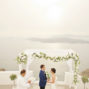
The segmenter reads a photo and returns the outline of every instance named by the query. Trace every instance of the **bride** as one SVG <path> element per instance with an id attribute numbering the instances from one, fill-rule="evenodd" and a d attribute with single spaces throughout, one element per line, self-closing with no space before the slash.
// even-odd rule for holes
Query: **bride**
<path id="1" fill-rule="evenodd" d="M 51 68 L 51 74 L 52 76 L 50 80 L 48 80 L 48 83 L 51 83 L 51 89 L 56 89 L 56 84 L 55 86 L 56 81 L 56 77 L 55 72 L 56 74 L 56 69 L 55 68 Z"/>

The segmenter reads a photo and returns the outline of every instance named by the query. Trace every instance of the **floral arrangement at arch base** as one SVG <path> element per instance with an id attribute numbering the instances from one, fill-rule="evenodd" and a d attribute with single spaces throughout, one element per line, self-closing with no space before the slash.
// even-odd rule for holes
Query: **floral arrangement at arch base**
<path id="1" fill-rule="evenodd" d="M 69 54 L 69 52 L 66 56 L 60 57 L 61 56 L 55 57 L 51 57 L 46 54 L 42 52 L 38 53 L 34 53 L 33 52 L 32 57 L 39 59 L 44 58 L 42 59 L 49 60 L 50 60 L 54 62 L 67 61 L 71 59 L 74 61 L 74 81 L 73 79 L 74 84 L 77 84 L 78 80 L 78 76 L 79 70 L 78 68 L 80 63 L 79 56 L 78 55 L 73 53 Z"/>
<path id="2" fill-rule="evenodd" d="M 27 64 L 27 60 L 28 58 L 27 54 L 26 54 L 23 52 L 18 55 L 20 56 L 17 56 L 16 60 L 18 64 Z"/>

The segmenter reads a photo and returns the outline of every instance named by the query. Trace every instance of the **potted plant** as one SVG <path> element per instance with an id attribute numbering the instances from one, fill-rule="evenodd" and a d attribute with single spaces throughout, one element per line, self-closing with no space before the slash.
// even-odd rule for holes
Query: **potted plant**
<path id="1" fill-rule="evenodd" d="M 84 76 L 82 77 L 82 81 L 84 85 L 84 89 L 86 89 L 86 83 L 88 83 L 89 81 L 88 82 L 88 77 Z"/>
<path id="2" fill-rule="evenodd" d="M 17 75 L 15 74 L 11 74 L 10 77 L 11 81 L 13 81 L 13 87 L 15 87 L 16 86 L 15 81 L 17 79 Z"/>

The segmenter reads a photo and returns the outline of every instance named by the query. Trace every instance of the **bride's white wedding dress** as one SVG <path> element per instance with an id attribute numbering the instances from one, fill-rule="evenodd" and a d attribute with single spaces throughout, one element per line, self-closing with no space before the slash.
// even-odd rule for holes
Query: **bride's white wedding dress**
<path id="1" fill-rule="evenodd" d="M 51 89 L 56 89 L 56 82 L 57 78 L 56 76 L 55 81 L 54 83 L 51 83 Z M 51 77 L 51 79 L 52 79 L 52 78 Z"/>
<path id="2" fill-rule="evenodd" d="M 56 89 L 56 86 L 54 82 L 52 85 L 51 83 L 51 89 Z"/>

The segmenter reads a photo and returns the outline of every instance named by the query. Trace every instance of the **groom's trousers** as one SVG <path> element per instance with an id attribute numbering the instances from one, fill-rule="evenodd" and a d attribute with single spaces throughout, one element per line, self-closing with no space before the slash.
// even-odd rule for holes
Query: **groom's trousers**
<path id="1" fill-rule="evenodd" d="M 45 87 L 40 87 L 40 89 L 45 89 Z"/>

